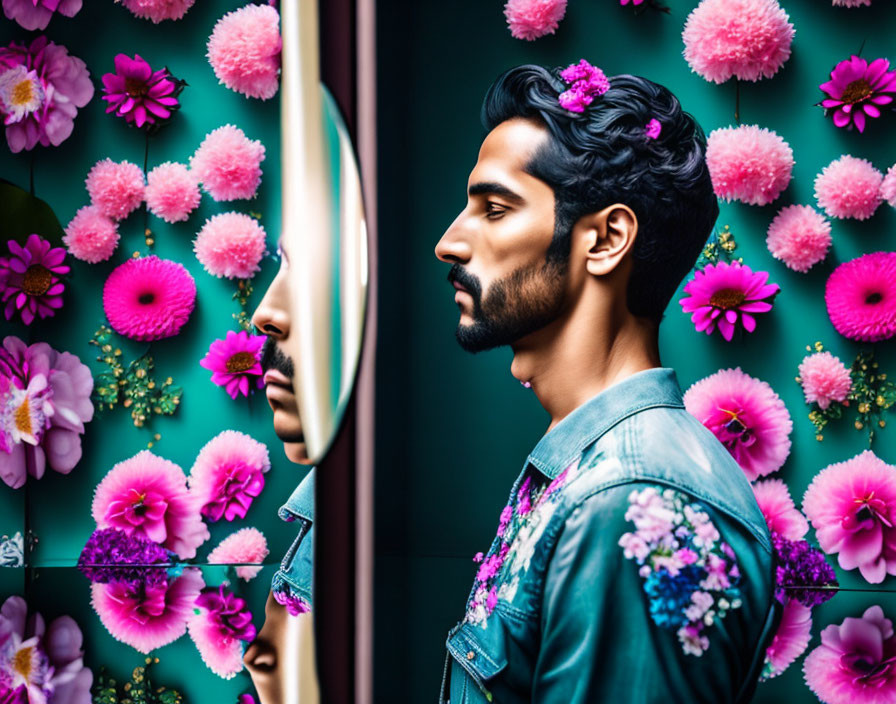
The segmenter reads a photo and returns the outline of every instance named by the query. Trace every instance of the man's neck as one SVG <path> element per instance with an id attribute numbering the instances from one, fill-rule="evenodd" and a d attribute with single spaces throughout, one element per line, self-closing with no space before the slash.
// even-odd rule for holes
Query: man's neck
<path id="1" fill-rule="evenodd" d="M 529 336 L 513 346 L 514 356 L 510 371 L 520 381 L 529 382 L 540 403 L 552 417 L 548 432 L 570 413 L 608 387 L 639 371 L 660 366 L 656 326 L 625 312 L 616 315 L 616 319 L 608 320 L 609 316 L 598 316 L 580 309 Z"/>

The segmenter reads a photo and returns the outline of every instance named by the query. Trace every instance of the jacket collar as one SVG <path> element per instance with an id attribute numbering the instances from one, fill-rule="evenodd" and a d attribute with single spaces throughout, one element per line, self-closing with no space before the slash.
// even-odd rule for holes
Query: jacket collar
<path id="1" fill-rule="evenodd" d="M 608 387 L 570 413 L 540 440 L 529 456 L 527 461 L 552 480 L 588 447 L 612 427 L 625 418 L 642 410 L 653 407 L 684 407 L 682 394 L 674 369 L 667 367 L 656 367 L 637 372 Z"/>
<path id="2" fill-rule="evenodd" d="M 309 523 L 313 523 L 314 509 L 314 476 L 317 468 L 312 467 L 287 500 L 285 504 L 278 509 L 278 514 L 281 519 L 291 522 L 299 518 Z"/>

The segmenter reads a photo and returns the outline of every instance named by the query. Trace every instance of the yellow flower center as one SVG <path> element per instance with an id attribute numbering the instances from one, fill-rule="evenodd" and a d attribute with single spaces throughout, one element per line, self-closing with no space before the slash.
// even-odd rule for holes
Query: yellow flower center
<path id="1" fill-rule="evenodd" d="M 17 429 L 21 434 L 29 435 L 33 434 L 33 429 L 31 421 L 31 414 L 30 405 L 27 395 L 14 413 L 14 421 Z"/>
<path id="2" fill-rule="evenodd" d="M 22 290 L 30 296 L 42 296 L 48 291 L 53 282 L 53 276 L 51 272 L 39 263 L 28 267 L 24 275 L 22 286 Z"/>
<path id="3" fill-rule="evenodd" d="M 866 79 L 862 78 L 848 84 L 840 97 L 845 103 L 854 104 L 863 100 L 873 95 L 873 88 Z"/>
<path id="4" fill-rule="evenodd" d="M 735 308 L 743 303 L 745 299 L 743 291 L 739 289 L 729 288 L 723 288 L 715 292 L 710 299 L 710 304 L 715 307 L 725 310 Z"/>
<path id="5" fill-rule="evenodd" d="M 26 681 L 28 681 L 32 671 L 32 647 L 29 647 L 18 650 L 15 655 L 12 663 L 14 671 L 21 675 Z"/>
<path id="6" fill-rule="evenodd" d="M 242 351 L 231 356 L 226 363 L 226 368 L 229 373 L 238 373 L 246 371 L 252 368 L 256 363 L 256 357 L 252 354 L 248 352 Z"/>

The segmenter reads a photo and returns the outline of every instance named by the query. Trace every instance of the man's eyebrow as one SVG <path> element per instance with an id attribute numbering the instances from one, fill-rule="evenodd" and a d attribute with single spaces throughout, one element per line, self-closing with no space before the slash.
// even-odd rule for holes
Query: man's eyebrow
<path id="1" fill-rule="evenodd" d="M 524 198 L 506 186 L 496 182 L 479 182 L 470 185 L 468 189 L 468 195 L 471 197 L 481 195 L 496 195 L 501 196 L 511 201 L 518 203 L 524 202 Z"/>

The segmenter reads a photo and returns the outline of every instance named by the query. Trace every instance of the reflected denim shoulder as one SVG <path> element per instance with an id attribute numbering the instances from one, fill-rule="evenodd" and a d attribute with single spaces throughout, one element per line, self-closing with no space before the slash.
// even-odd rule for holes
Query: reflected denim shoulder
<path id="1" fill-rule="evenodd" d="M 312 602 L 313 552 L 314 476 L 316 470 L 313 467 L 292 493 L 285 503 L 278 511 L 279 517 L 286 522 L 298 524 L 298 532 L 289 549 L 282 559 L 280 567 L 272 578 L 271 591 L 276 601 L 285 606 L 291 615 L 296 615 L 310 611 Z"/>

